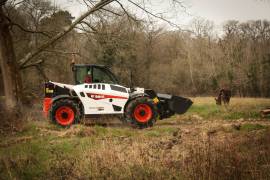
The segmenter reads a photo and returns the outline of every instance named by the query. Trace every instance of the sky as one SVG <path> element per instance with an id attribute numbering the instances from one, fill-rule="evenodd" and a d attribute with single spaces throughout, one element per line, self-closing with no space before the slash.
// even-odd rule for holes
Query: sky
<path id="1" fill-rule="evenodd" d="M 217 28 L 222 26 L 222 24 L 228 20 L 234 20 L 245 21 L 250 20 L 265 19 L 270 20 L 270 0 L 183 0 L 186 10 L 180 7 L 175 7 L 171 4 L 169 0 L 150 0 L 152 4 L 146 4 L 146 8 L 155 13 L 163 13 L 163 17 L 164 16 L 171 21 L 181 26 L 188 26 L 190 22 L 193 18 L 199 17 L 207 19 L 214 22 Z M 83 0 L 52 0 L 60 7 L 71 12 L 74 17 L 77 17 L 88 9 L 86 7 L 83 3 Z M 127 0 L 120 0 L 124 5 L 128 9 L 134 13 L 138 15 L 138 17 L 146 18 L 147 16 L 141 11 L 133 5 L 127 2 Z M 143 0 L 134 0 L 134 2 L 140 2 Z M 157 22 L 165 25 L 165 22 Z"/>
<path id="2" fill-rule="evenodd" d="M 242 21 L 258 19 L 266 19 L 270 20 L 270 1 L 264 0 L 189 0 L 189 1 L 191 5 L 190 11 L 194 14 L 208 19 L 213 21 L 216 23 L 221 23 L 227 20 L 234 19 Z"/>

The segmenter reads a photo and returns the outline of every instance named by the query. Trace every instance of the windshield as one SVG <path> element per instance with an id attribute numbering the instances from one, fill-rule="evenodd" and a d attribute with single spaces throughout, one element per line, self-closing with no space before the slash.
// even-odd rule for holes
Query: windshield
<path id="1" fill-rule="evenodd" d="M 103 83 L 114 84 L 118 84 L 118 82 L 117 80 L 111 72 L 107 69 L 102 67 L 82 66 L 76 66 L 74 70 L 75 74 L 75 82 L 76 84 L 91 83 Z"/>
<path id="2" fill-rule="evenodd" d="M 108 70 L 104 68 L 94 67 L 93 72 L 93 82 L 96 83 L 104 83 L 113 84 L 117 84 L 117 81 L 113 74 Z"/>

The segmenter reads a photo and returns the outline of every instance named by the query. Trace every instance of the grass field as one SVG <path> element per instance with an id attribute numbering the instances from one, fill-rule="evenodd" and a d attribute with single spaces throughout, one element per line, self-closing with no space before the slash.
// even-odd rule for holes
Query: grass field
<path id="1" fill-rule="evenodd" d="M 109 123 L 90 123 L 75 125 L 69 129 L 60 128 L 40 116 L 40 105 L 27 113 L 23 127 L 18 131 L 8 135 L 1 135 L 0 146 L 0 179 L 270 179 L 270 117 L 261 118 L 259 112 L 263 108 L 270 107 L 270 99 L 233 98 L 230 106 L 226 107 L 216 106 L 213 98 L 192 98 L 194 104 L 186 114 L 173 116 L 172 118 L 156 122 L 155 127 L 142 130 L 134 129 L 115 120 Z"/>

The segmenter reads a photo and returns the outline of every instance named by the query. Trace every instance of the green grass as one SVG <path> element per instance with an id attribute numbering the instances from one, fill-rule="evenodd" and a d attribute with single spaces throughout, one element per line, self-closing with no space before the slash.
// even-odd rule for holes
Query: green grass
<path id="1" fill-rule="evenodd" d="M 212 98 L 196 98 L 193 105 L 186 114 L 173 116 L 172 118 L 160 121 L 153 127 L 144 130 L 134 129 L 128 126 L 111 127 L 78 125 L 73 126 L 69 129 L 62 128 L 47 121 L 30 121 L 24 125 L 23 129 L 15 134 L 0 137 L 0 175 L 1 179 L 62 179 L 68 178 L 75 179 L 79 178 L 84 179 L 108 178 L 115 179 L 147 179 L 155 177 L 159 177 L 163 179 L 182 179 L 182 171 L 179 170 L 183 163 L 178 160 L 182 157 L 186 157 L 187 149 L 191 144 L 193 146 L 201 142 L 204 137 L 200 136 L 206 134 L 209 126 L 213 123 L 207 120 L 230 120 L 229 123 L 239 119 L 250 120 L 260 120 L 259 111 L 265 107 L 270 106 L 270 99 L 233 99 L 231 105 L 227 107 L 220 106 L 216 106 Z M 269 129 L 267 125 L 263 124 L 257 123 L 249 123 L 241 124 L 240 131 L 237 131 L 237 137 L 243 136 L 247 133 L 260 132 Z M 225 131 L 226 128 L 231 129 L 230 125 L 225 127 L 217 128 L 219 132 L 212 135 L 221 133 L 228 134 L 233 134 L 231 130 Z M 195 117 L 200 119 L 197 121 L 191 121 Z M 202 120 L 206 125 L 200 124 Z M 195 159 L 188 159 L 189 162 Z M 181 143 L 187 143 L 182 146 Z M 35 116 L 31 118 L 35 120 Z M 186 131 L 181 131 L 185 128 Z M 177 143 L 179 146 L 175 147 Z"/>
<path id="2" fill-rule="evenodd" d="M 269 127 L 264 125 L 258 124 L 245 124 L 241 126 L 240 130 L 243 131 L 249 131 L 247 132 L 252 131 L 253 131 L 265 129 L 268 129 Z"/>
<path id="3" fill-rule="evenodd" d="M 188 111 L 186 115 L 194 115 L 194 114 L 198 115 L 207 120 L 208 119 L 219 119 L 234 120 L 243 118 L 244 119 L 260 119 L 260 111 L 265 108 L 270 106 L 270 99 L 242 98 L 232 98 L 230 105 L 225 107 L 226 106 L 217 106 L 214 101 L 213 98 L 195 98 L 193 99 L 194 103 L 192 106 Z M 270 119 L 269 115 L 266 119 Z"/>
<path id="4" fill-rule="evenodd" d="M 1 139 L 1 144 L 9 144 L 8 146 L 0 148 L 0 169 L 4 169 L 0 172 L 0 176 L 5 179 L 12 179 L 12 177 L 20 177 L 20 179 L 29 179 L 47 177 L 54 165 L 62 170 L 56 172 L 67 171 L 67 169 L 61 169 L 62 168 L 60 164 L 67 163 L 65 166 L 72 166 L 71 161 L 83 161 L 85 155 L 92 152 L 98 152 L 100 149 L 109 150 L 110 146 L 106 145 L 109 142 L 113 148 L 122 146 L 123 142 L 123 138 L 127 138 L 133 142 L 150 142 L 154 138 L 170 136 L 178 129 L 173 127 L 158 127 L 158 126 L 144 130 L 134 129 L 130 127 L 123 127 L 118 128 L 97 126 L 89 127 L 82 125 L 77 125 L 69 129 L 60 128 L 48 122 L 29 122 L 24 126 L 23 130 L 14 136 L 6 137 Z M 156 174 L 159 171 L 148 166 L 137 169 L 143 174 L 142 177 L 150 176 L 152 172 Z M 21 142 L 13 143 L 15 140 L 24 137 L 31 137 L 31 138 Z M 137 164 L 130 164 L 130 168 Z"/>
<path id="5" fill-rule="evenodd" d="M 1 160 L 6 162 L 5 165 L 4 169 L 10 169 L 10 174 L 14 174 L 15 176 L 20 177 L 23 179 L 30 179 L 33 177 L 37 177 L 41 174 L 45 173 L 48 166 L 48 159 L 52 158 L 51 154 L 48 148 L 47 141 L 41 140 L 34 140 L 32 141 L 27 143 L 23 143 L 10 147 L 3 149 L 1 149 L 0 154 Z M 2 178 L 7 179 L 9 179 L 8 174 L 3 173 L 0 173 Z"/>
<path id="6" fill-rule="evenodd" d="M 220 115 L 221 112 L 222 114 L 223 109 L 217 106 L 212 104 L 208 105 L 197 105 L 195 104 L 189 109 L 188 114 L 196 114 L 204 118 L 214 118 Z"/>
<path id="7" fill-rule="evenodd" d="M 53 135 L 40 136 L 40 131 L 33 131 L 31 128 L 27 135 L 32 135 L 33 139 L 6 147 L 4 148 L 0 148 L 0 165 L 0 169 L 10 169 L 11 172 L 8 173 L 6 170 L 0 171 L 1 178 L 8 179 L 13 179 L 9 174 L 11 174 L 16 177 L 20 177 L 20 179 L 29 179 L 47 177 L 53 167 L 53 164 L 57 164 L 60 161 L 70 156 L 76 159 L 81 158 L 82 152 L 87 151 L 92 148 L 98 148 L 100 145 L 95 137 L 82 138 L 77 136 L 67 137 L 60 137 Z M 20 137 L 13 137 L 11 138 L 6 138 L 8 140 Z"/>

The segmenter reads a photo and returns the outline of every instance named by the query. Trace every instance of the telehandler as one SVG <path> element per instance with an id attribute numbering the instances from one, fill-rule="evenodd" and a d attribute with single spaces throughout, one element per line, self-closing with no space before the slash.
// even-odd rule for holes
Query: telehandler
<path id="1" fill-rule="evenodd" d="M 160 94 L 151 89 L 147 89 L 135 87 L 128 88 L 119 84 L 117 79 L 107 66 L 84 64 L 73 64 L 72 68 L 73 74 L 74 72 L 75 85 L 65 84 L 50 81 L 45 83 L 45 96 L 43 104 L 43 110 L 44 114 L 57 124 L 64 127 L 69 127 L 73 124 L 80 122 L 81 118 L 102 115 L 117 115 L 119 116 L 134 127 L 145 128 L 152 126 L 159 119 L 164 119 L 176 114 L 182 114 L 186 112 L 192 104 L 191 100 L 183 97 L 166 94 Z"/>

